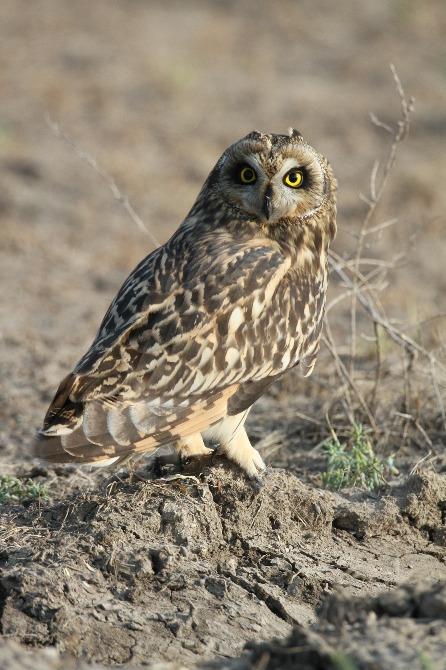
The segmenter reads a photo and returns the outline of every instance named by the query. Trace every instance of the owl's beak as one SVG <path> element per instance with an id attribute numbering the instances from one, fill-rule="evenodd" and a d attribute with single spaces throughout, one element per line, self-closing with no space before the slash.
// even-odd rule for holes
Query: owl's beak
<path id="1" fill-rule="evenodd" d="M 265 191 L 264 196 L 262 207 L 262 212 L 268 221 L 271 216 L 273 208 L 272 199 L 272 187 L 269 183 Z"/>

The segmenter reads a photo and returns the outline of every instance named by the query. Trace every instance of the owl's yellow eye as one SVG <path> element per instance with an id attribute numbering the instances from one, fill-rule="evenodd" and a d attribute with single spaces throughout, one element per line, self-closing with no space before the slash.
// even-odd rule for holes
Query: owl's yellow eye
<path id="1" fill-rule="evenodd" d="M 253 168 L 245 165 L 240 168 L 239 173 L 239 179 L 241 184 L 247 185 L 255 183 L 257 179 L 257 175 Z"/>
<path id="2" fill-rule="evenodd" d="M 283 181 L 284 184 L 292 188 L 299 188 L 303 184 L 304 178 L 303 172 L 299 169 L 293 168 L 284 176 Z"/>

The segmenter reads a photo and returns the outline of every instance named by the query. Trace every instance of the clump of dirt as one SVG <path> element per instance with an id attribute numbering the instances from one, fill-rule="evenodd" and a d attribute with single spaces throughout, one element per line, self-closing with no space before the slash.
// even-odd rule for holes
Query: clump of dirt
<path id="1" fill-rule="evenodd" d="M 295 619 L 283 595 L 292 567 L 282 558 L 285 548 L 303 531 L 329 533 L 332 507 L 316 492 L 310 491 L 295 478 L 290 481 L 284 473 L 273 473 L 259 495 L 241 478 L 235 478 L 220 467 L 204 484 L 189 478 L 176 481 L 127 484 L 72 497 L 42 511 L 36 522 L 34 510 L 23 511 L 15 520 L 27 539 L 18 550 L 3 552 L 3 596 L 2 633 L 29 645 L 56 645 L 61 651 L 107 663 L 138 662 L 155 655 L 169 658 L 173 639 L 181 649 L 186 660 L 218 652 L 233 654 L 240 650 L 247 637 L 262 638 L 264 630 L 282 634 Z M 260 558 L 266 562 L 262 568 L 256 567 Z M 263 573 L 271 576 L 271 586 Z"/>
<path id="2" fill-rule="evenodd" d="M 250 657 L 231 666 L 235 670 L 249 670 L 260 666 L 265 670 L 290 670 L 298 667 L 304 670 L 336 670 L 341 667 L 362 670 L 389 669 L 404 670 L 409 669 L 444 668 L 446 641 L 446 585 L 442 583 L 427 587 L 407 585 L 376 597 L 353 600 L 337 595 L 328 598 L 320 621 L 311 631 L 298 627 L 284 640 L 276 640 L 266 643 L 249 645 L 252 651 Z"/>
<path id="3" fill-rule="evenodd" d="M 442 546 L 446 546 L 444 528 L 446 521 L 446 478 L 439 478 L 432 470 L 423 473 L 413 475 L 401 486 L 394 487 L 393 494 L 398 498 L 398 502 L 401 512 L 410 524 L 424 532 L 434 542 Z"/>
<path id="4" fill-rule="evenodd" d="M 367 635 L 372 646 L 392 602 L 380 594 L 419 572 L 436 580 L 446 579 L 446 550 L 429 537 L 445 527 L 440 513 L 446 478 L 432 473 L 416 475 L 377 496 L 353 490 L 335 494 L 303 483 L 291 472 L 271 469 L 258 491 L 239 472 L 216 460 L 197 477 L 174 472 L 166 479 L 156 479 L 152 471 L 145 471 L 149 480 L 112 478 L 89 490 L 75 493 L 39 508 L 38 504 L 5 506 L 2 517 L 0 622 L 2 635 L 27 649 L 54 648 L 65 657 L 102 664 L 132 667 L 180 659 L 185 667 L 239 667 L 223 659 L 241 657 L 232 663 L 251 663 L 248 656 L 240 656 L 248 639 L 255 655 L 266 653 L 260 642 L 273 637 L 286 638 L 285 646 L 304 645 L 312 650 L 309 659 L 324 658 L 322 648 L 336 649 L 333 621 L 352 627 L 351 641 Z M 442 618 L 443 591 L 439 589 L 405 597 L 409 605 L 398 614 L 409 619 L 407 630 L 432 607 L 430 619 Z M 418 495 L 431 510 L 419 528 L 407 512 L 409 501 L 413 510 Z M 270 649 L 267 668 L 290 667 L 279 663 Z M 336 607 L 353 613 L 352 621 L 344 614 L 332 617 Z M 19 649 L 11 645 L 8 653 L 12 664 Z M 349 606 L 352 597 L 366 594 L 367 598 Z M 383 635 L 394 629 L 382 625 Z M 342 588 L 342 597 L 332 595 Z"/>
<path id="5" fill-rule="evenodd" d="M 100 670 L 100 666 L 96 664 L 92 665 L 85 661 L 80 661 L 73 658 L 63 657 L 53 648 L 47 648 L 36 651 L 29 651 L 25 649 L 17 643 L 6 640 L 0 647 L 0 667 L 4 670 L 88 670 Z"/>
<path id="6" fill-rule="evenodd" d="M 344 492 L 337 504 L 333 520 L 333 526 L 348 531 L 360 540 L 384 533 L 391 534 L 410 533 L 410 528 L 416 528 L 434 543 L 444 546 L 444 527 L 446 520 L 446 478 L 439 476 L 433 471 L 427 471 L 396 479 L 387 486 L 382 488 L 380 497 L 357 489 Z"/>

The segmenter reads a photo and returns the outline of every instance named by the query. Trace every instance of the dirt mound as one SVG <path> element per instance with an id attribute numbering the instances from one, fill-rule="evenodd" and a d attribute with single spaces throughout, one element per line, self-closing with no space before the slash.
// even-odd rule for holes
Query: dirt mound
<path id="1" fill-rule="evenodd" d="M 91 665 L 86 662 L 78 661 L 76 659 L 62 658 L 54 648 L 47 648 L 37 651 L 28 651 L 21 646 L 14 642 L 5 641 L 0 648 L 0 667 L 4 670 L 88 670 L 99 670 L 100 666 L 95 665 Z"/>
<path id="2" fill-rule="evenodd" d="M 360 670 L 420 669 L 433 668 L 444 668 L 446 644 L 446 583 L 426 587 L 407 585 L 376 597 L 354 600 L 339 596 L 329 597 L 320 622 L 311 631 L 298 627 L 285 639 L 251 646 L 252 652 L 251 657 L 231 667 L 240 670 L 261 667 L 266 670 L 286 670 L 298 667 L 304 670 L 335 670 L 339 668 L 353 668 Z"/>
<path id="3" fill-rule="evenodd" d="M 367 635 L 372 656 L 381 634 L 397 636 L 399 623 L 383 623 L 394 612 L 407 621 L 399 639 L 408 654 L 406 635 L 431 629 L 422 618 L 431 607 L 430 621 L 444 616 L 444 590 L 420 592 L 404 589 L 394 596 L 376 595 L 418 574 L 446 580 L 446 550 L 431 539 L 444 528 L 442 513 L 445 498 L 445 478 L 431 473 L 413 476 L 379 497 L 353 491 L 338 495 L 306 485 L 290 472 L 270 469 L 259 492 L 239 474 L 218 462 L 198 477 L 175 474 L 163 480 L 148 472 L 149 481 L 112 479 L 91 491 L 79 492 L 44 507 L 6 506 L 2 519 L 0 623 L 3 635 L 27 648 L 54 647 L 67 658 L 84 659 L 107 666 L 118 664 L 132 667 L 179 658 L 186 668 L 209 661 L 212 667 L 226 667 L 224 658 L 239 657 L 247 640 L 257 641 L 290 635 L 281 645 L 311 647 L 310 660 L 338 649 L 339 628 L 349 630 L 347 652 L 361 642 L 361 635 Z M 274 655 L 270 648 L 267 667 L 288 667 Z M 426 511 L 420 523 L 413 523 L 417 499 Z M 6 647 L 11 669 L 18 653 L 17 646 Z M 368 594 L 368 599 L 351 603 L 351 595 Z M 437 633 L 433 622 L 432 653 L 435 658 Z M 254 646 L 254 654 L 263 655 L 269 646 Z M 397 611 L 392 603 L 406 598 Z M 251 663 L 244 655 L 236 663 Z M 36 658 L 48 660 L 41 650 Z M 344 596 L 331 596 L 339 588 Z"/>
<path id="4" fill-rule="evenodd" d="M 191 661 L 205 654 L 221 653 L 232 655 L 239 651 L 247 638 L 263 639 L 265 629 L 272 634 L 283 634 L 294 620 L 311 618 L 310 608 L 284 603 L 283 592 L 291 567 L 281 576 L 283 550 L 301 531 L 329 533 L 332 509 L 317 492 L 310 491 L 296 479 L 279 472 L 271 474 L 260 494 L 219 467 L 204 485 L 193 479 L 112 486 L 100 492 L 74 496 L 43 511 L 36 522 L 34 509 L 20 514 L 14 521 L 21 528 L 20 549 L 3 553 L 3 595 L 2 632 L 28 645 L 56 645 L 61 651 L 107 663 L 139 662 L 153 656 L 169 658 L 172 643 L 182 648 L 184 658 Z M 259 571 L 256 564 L 261 558 L 265 563 Z M 272 578 L 272 584 L 265 576 L 268 572 Z"/>

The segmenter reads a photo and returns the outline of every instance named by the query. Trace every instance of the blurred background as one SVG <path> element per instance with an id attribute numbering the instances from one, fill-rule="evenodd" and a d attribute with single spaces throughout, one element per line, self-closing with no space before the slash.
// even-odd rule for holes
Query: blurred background
<path id="1" fill-rule="evenodd" d="M 368 113 L 373 112 L 385 123 L 395 124 L 401 109 L 388 65 L 394 63 L 408 95 L 416 97 L 416 111 L 408 140 L 402 146 L 375 224 L 396 216 L 400 223 L 384 231 L 366 253 L 390 259 L 401 252 L 406 256 L 400 267 L 391 271 L 382 299 L 389 313 L 414 330 L 422 320 L 441 314 L 427 325 L 435 347 L 444 347 L 446 300 L 445 243 L 446 171 L 446 12 L 444 0 L 360 0 L 240 1 L 49 0 L 2 0 L 0 8 L 0 313 L 1 324 L 0 427 L 0 459 L 4 464 L 26 457 L 30 440 L 56 387 L 90 343 L 103 314 L 126 275 L 153 247 L 151 240 L 132 222 L 102 179 L 49 127 L 48 116 L 117 181 L 146 225 L 161 242 L 166 241 L 189 210 L 204 179 L 226 146 L 253 129 L 279 133 L 294 125 L 329 159 L 339 180 L 339 234 L 334 248 L 342 255 L 350 252 L 366 208 L 359 193 L 367 193 L 373 161 L 383 159 L 389 140 L 387 133 L 371 124 Z M 346 312 L 341 304 L 334 320 L 339 335 Z"/>

